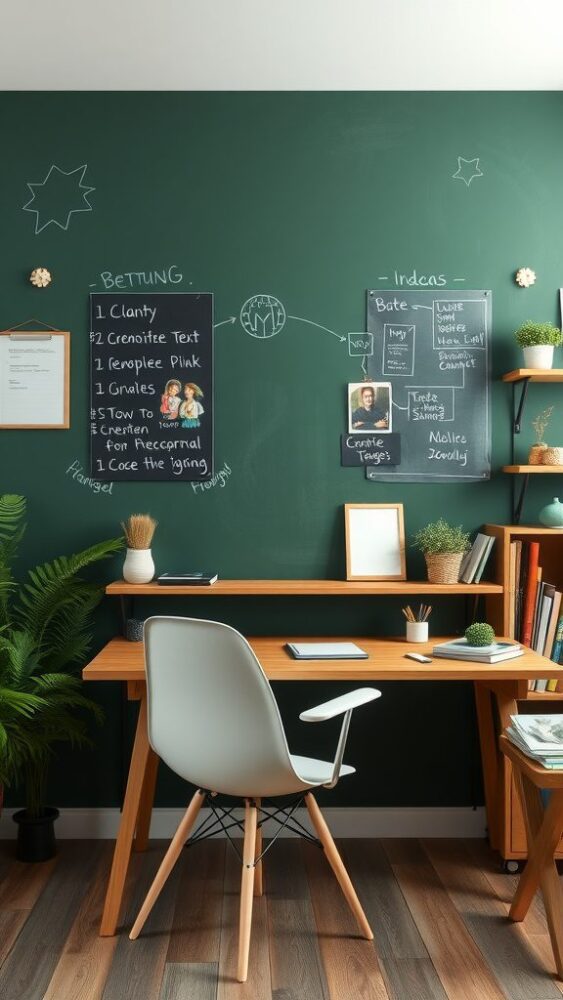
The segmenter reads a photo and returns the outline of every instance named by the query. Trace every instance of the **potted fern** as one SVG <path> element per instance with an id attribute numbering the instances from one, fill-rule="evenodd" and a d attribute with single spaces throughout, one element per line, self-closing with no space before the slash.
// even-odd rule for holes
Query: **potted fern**
<path id="1" fill-rule="evenodd" d="M 101 599 L 104 588 L 80 578 L 82 570 L 118 551 L 124 543 L 118 538 L 99 543 L 74 555 L 61 557 L 30 570 L 24 583 L 17 583 L 12 574 L 12 564 L 23 532 L 26 507 L 24 497 L 0 496 L 0 685 L 9 693 L 9 715 L 4 700 L 0 697 L 0 779 L 4 781 L 20 780 L 25 790 L 25 808 L 13 815 L 18 827 L 18 859 L 29 861 L 45 860 L 55 852 L 54 823 L 59 811 L 45 805 L 46 779 L 55 745 L 65 742 L 77 745 L 88 743 L 86 718 L 81 714 L 85 709 L 100 720 L 100 707 L 82 694 L 80 677 L 74 672 L 86 656 L 91 640 L 92 612 Z"/>
<path id="2" fill-rule="evenodd" d="M 444 519 L 440 518 L 435 522 L 430 523 L 416 533 L 412 545 L 424 554 L 427 567 L 428 580 L 430 583 L 451 584 L 458 582 L 461 563 L 464 554 L 469 547 L 469 534 L 463 530 L 462 526 L 453 526 L 447 523 Z"/>
<path id="3" fill-rule="evenodd" d="M 562 342 L 561 330 L 550 323 L 538 323 L 528 320 L 516 331 L 515 336 L 517 342 L 523 349 L 525 367 L 545 370 L 553 368 L 553 358 L 554 348 L 560 346 Z"/>

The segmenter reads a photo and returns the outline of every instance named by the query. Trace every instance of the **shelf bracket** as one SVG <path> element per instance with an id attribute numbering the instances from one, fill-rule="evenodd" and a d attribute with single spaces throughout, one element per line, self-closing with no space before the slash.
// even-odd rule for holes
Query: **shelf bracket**
<path id="1" fill-rule="evenodd" d="M 519 524 L 521 518 L 524 501 L 529 481 L 529 474 L 526 473 L 524 476 L 518 500 L 514 512 L 514 524 Z"/>
<path id="2" fill-rule="evenodd" d="M 517 411 L 514 416 L 513 429 L 514 434 L 519 434 L 521 431 L 521 420 L 529 383 L 530 379 L 527 377 L 522 380 L 523 382 Z"/>

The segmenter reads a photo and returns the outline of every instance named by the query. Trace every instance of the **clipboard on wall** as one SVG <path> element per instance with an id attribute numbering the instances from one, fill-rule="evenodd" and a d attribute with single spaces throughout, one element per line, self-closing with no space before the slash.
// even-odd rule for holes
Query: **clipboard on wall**
<path id="1" fill-rule="evenodd" d="M 0 332 L 0 429 L 36 430 L 41 429 L 68 429 L 70 425 L 70 332 L 48 327 L 36 320 L 31 320 L 26 323 Z M 37 323 L 45 329 L 21 330 L 30 323 Z"/>

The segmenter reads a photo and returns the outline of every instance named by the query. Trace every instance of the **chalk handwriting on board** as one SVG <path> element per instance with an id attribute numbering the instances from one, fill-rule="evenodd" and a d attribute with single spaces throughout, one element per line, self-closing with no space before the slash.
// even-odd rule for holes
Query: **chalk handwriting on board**
<path id="1" fill-rule="evenodd" d="M 282 303 L 274 296 L 267 294 L 255 294 L 246 300 L 240 309 L 240 322 L 245 332 L 257 339 L 267 339 L 281 333 L 286 321 L 286 312 Z"/>
<path id="2" fill-rule="evenodd" d="M 374 354 L 366 359 L 368 376 L 374 380 L 389 379 L 393 385 L 394 428 L 401 436 L 401 459 L 394 471 L 371 467 L 366 474 L 369 480 L 453 481 L 461 479 L 487 479 L 490 474 L 489 362 L 491 322 L 491 296 L 489 291 L 444 290 L 373 290 L 368 293 L 368 327 L 374 338 Z"/>
<path id="3" fill-rule="evenodd" d="M 197 493 L 218 487 L 220 488 L 224 488 L 233 471 L 225 461 L 221 470 L 215 472 L 211 479 L 210 479 L 205 482 L 192 482 L 191 485 L 193 492 Z"/>
<path id="4" fill-rule="evenodd" d="M 233 324 L 237 321 L 235 316 L 232 316 L 227 319 L 226 319 L 214 324 L 214 329 L 215 329 L 222 326 L 226 324 Z"/>
<path id="5" fill-rule="evenodd" d="M 100 272 L 99 277 L 105 291 L 116 289 L 124 290 L 137 288 L 181 283 L 184 277 L 177 265 L 173 264 L 168 267 L 143 271 L 134 271 L 119 273 L 115 273 L 109 270 Z M 90 283 L 90 288 L 97 287 L 98 282 Z"/>
<path id="6" fill-rule="evenodd" d="M 350 357 L 364 356 L 371 356 L 373 353 L 373 334 L 369 332 L 359 332 L 357 333 L 348 333 L 348 353 Z"/>
<path id="7" fill-rule="evenodd" d="M 71 217 L 74 213 L 92 212 L 92 207 L 87 196 L 96 189 L 83 183 L 87 167 L 86 163 L 66 173 L 54 163 L 49 169 L 43 181 L 39 182 L 26 182 L 32 196 L 22 207 L 22 210 L 36 214 L 34 234 L 38 234 L 52 223 L 63 230 L 68 230 Z"/>
<path id="8" fill-rule="evenodd" d="M 213 297 L 210 293 L 166 292 L 106 292 L 91 294 L 91 400 L 90 429 L 92 474 L 101 480 L 158 481 L 203 481 L 213 475 Z"/>
<path id="9" fill-rule="evenodd" d="M 457 159 L 458 165 L 458 169 L 452 176 L 453 179 L 460 179 L 469 187 L 473 180 L 484 175 L 479 165 L 479 157 L 468 160 L 458 155 Z"/>
<path id="10" fill-rule="evenodd" d="M 65 474 L 71 477 L 75 481 L 86 487 L 90 488 L 95 494 L 102 493 L 113 494 L 113 482 L 103 482 L 86 475 L 82 466 L 76 459 L 67 468 Z"/>
<path id="11" fill-rule="evenodd" d="M 379 276 L 378 281 L 392 281 L 398 287 L 418 287 L 423 288 L 442 287 L 446 287 L 449 280 L 458 283 L 465 283 L 466 277 L 454 277 L 450 279 L 443 273 L 419 273 L 415 267 L 410 273 L 403 272 L 393 269 L 392 276 Z"/>
<path id="12" fill-rule="evenodd" d="M 299 316 L 287 314 L 284 306 L 278 298 L 269 294 L 261 293 L 252 296 L 246 300 L 241 308 L 239 318 L 244 331 L 256 339 L 268 339 L 280 333 L 286 324 L 286 320 L 290 319 L 313 326 L 330 334 L 341 342 L 345 342 L 347 338 L 321 324 Z"/>

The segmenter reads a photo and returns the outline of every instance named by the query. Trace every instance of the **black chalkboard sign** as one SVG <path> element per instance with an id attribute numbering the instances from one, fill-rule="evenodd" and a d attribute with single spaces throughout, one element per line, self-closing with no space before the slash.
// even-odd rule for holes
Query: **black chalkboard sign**
<path id="1" fill-rule="evenodd" d="M 367 479 L 380 481 L 426 482 L 459 482 L 490 479 L 490 354 L 492 295 L 488 290 L 435 290 L 370 290 L 367 295 L 368 330 L 374 339 L 366 356 L 368 377 L 374 382 L 392 383 L 392 430 L 401 436 L 401 463 L 388 471 L 374 465 L 366 469 Z"/>
<path id="2" fill-rule="evenodd" d="M 208 293 L 111 293 L 91 294 L 91 472 L 98 480 L 129 481 L 181 481 L 208 480 L 213 474 L 213 296 Z"/>

